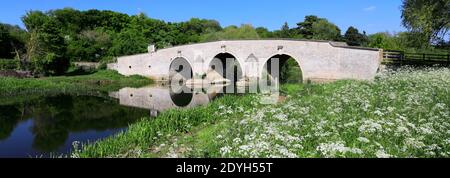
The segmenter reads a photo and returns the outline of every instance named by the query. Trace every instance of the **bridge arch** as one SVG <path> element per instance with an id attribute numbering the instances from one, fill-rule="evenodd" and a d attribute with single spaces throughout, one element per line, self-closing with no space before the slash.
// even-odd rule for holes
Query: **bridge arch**
<path id="1" fill-rule="evenodd" d="M 175 80 L 179 80 L 183 82 L 184 83 L 188 80 L 193 78 L 193 69 L 191 63 L 184 57 L 175 57 L 171 62 L 169 68 L 169 79 L 170 81 Z"/>
<path id="2" fill-rule="evenodd" d="M 209 76 L 214 78 L 218 76 L 213 76 L 212 75 L 216 75 L 218 74 L 225 79 L 227 79 L 234 83 L 243 78 L 244 77 L 243 68 L 243 64 L 245 63 L 241 63 L 237 57 L 233 54 L 229 52 L 222 52 L 217 54 L 210 60 L 208 64 L 207 75 L 211 75 L 211 76 Z M 226 75 L 228 70 L 232 70 L 234 74 L 233 73 L 233 78 L 228 78 L 230 77 Z M 232 69 L 228 68 L 230 67 L 234 67 Z M 222 69 L 219 69 L 221 65 Z"/>
<path id="3" fill-rule="evenodd" d="M 304 72 L 302 68 L 302 64 L 298 58 L 293 55 L 286 53 L 276 53 L 278 54 L 274 54 L 263 62 L 262 69 L 260 72 L 260 78 L 263 79 L 268 79 L 272 77 L 273 69 L 271 69 L 271 65 L 269 64 L 273 61 L 274 62 L 278 62 L 279 66 L 278 64 L 279 77 L 278 79 L 280 83 L 303 83 L 304 79 Z"/>

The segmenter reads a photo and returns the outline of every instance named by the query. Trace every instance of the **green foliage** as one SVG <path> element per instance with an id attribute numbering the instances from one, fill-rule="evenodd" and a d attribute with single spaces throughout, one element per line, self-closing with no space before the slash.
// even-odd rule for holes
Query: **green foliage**
<path id="1" fill-rule="evenodd" d="M 0 26 L 0 49 L 3 49 L 1 50 L 0 51 L 0 57 L 5 58 L 11 57 L 10 50 L 7 50 L 11 47 L 10 46 L 9 42 L 11 37 L 10 36 L 8 31 L 5 26 L 1 25 Z"/>
<path id="2" fill-rule="evenodd" d="M 44 29 L 43 25 L 50 21 L 59 27 L 59 31 L 47 34 L 56 35 L 62 37 L 67 47 L 63 56 L 71 61 L 87 61 L 98 62 L 105 58 L 145 52 L 148 44 L 155 44 L 157 48 L 162 48 L 177 45 L 199 42 L 202 34 L 216 32 L 222 29 L 220 25 L 217 21 L 204 19 L 193 18 L 186 22 L 174 23 L 167 23 L 163 21 L 150 18 L 143 13 L 131 16 L 116 12 L 95 10 L 81 11 L 69 8 L 64 8 L 45 12 L 37 11 L 30 11 L 23 17 L 23 21 L 29 32 L 43 33 L 40 29 Z M 35 42 L 39 42 L 41 45 L 46 44 L 39 39 L 34 39 Z M 54 51 L 54 56 L 58 57 L 62 54 Z M 43 55 L 35 58 L 46 59 Z M 39 69 L 43 67 L 35 67 Z"/>
<path id="3" fill-rule="evenodd" d="M 319 21 L 321 19 L 316 16 L 312 15 L 308 15 L 310 16 L 305 16 L 305 20 L 302 22 L 297 23 L 297 29 L 301 35 L 302 34 L 306 39 L 313 39 L 314 35 L 313 26 L 313 24 Z"/>
<path id="4" fill-rule="evenodd" d="M 201 36 L 200 41 L 204 42 L 211 41 L 226 40 L 247 39 L 258 39 L 260 38 L 258 34 L 258 33 L 253 26 L 246 24 L 244 24 L 239 27 L 234 26 L 230 26 L 223 29 L 222 31 L 214 32 L 207 33 Z"/>
<path id="5" fill-rule="evenodd" d="M 83 31 L 73 39 L 68 42 L 67 54 L 71 59 L 71 61 L 90 61 L 95 62 L 100 60 L 104 57 L 107 56 L 108 50 L 112 45 L 111 38 L 109 34 L 105 32 L 100 28 L 93 30 L 87 30 Z"/>
<path id="6" fill-rule="evenodd" d="M 16 58 L 14 57 L 20 56 L 25 53 L 25 44 L 28 38 L 28 35 L 26 31 L 17 26 L 13 26 L 6 24 L 4 24 L 0 23 L 0 58 Z"/>
<path id="7" fill-rule="evenodd" d="M 359 33 L 358 29 L 355 28 L 351 26 L 352 27 L 349 27 L 344 36 L 344 38 L 348 45 L 353 46 L 366 46 L 368 41 L 367 37 L 364 31 L 364 34 Z"/>
<path id="8" fill-rule="evenodd" d="M 377 34 L 369 35 L 369 42 L 368 46 L 374 48 L 379 48 L 387 50 L 400 50 L 401 48 L 396 42 L 392 36 L 388 33 L 375 33 Z"/>
<path id="9" fill-rule="evenodd" d="M 112 56 L 129 55 L 138 53 L 142 53 L 146 51 L 148 44 L 148 43 L 144 35 L 137 30 L 132 28 L 127 28 L 120 32 L 120 33 L 113 37 L 112 46 L 109 51 L 109 52 Z"/>
<path id="10" fill-rule="evenodd" d="M 287 83 L 301 83 L 303 79 L 302 76 L 302 72 L 300 67 L 298 63 L 293 58 L 289 58 L 286 62 L 283 63 L 280 69 L 280 79 L 282 84 Z"/>
<path id="11" fill-rule="evenodd" d="M 18 66 L 18 61 L 13 59 L 0 59 L 0 70 L 8 70 L 17 69 L 19 65 Z"/>
<path id="12" fill-rule="evenodd" d="M 269 31 L 267 28 L 263 27 L 258 27 L 255 29 L 258 34 L 259 37 L 262 38 L 273 38 L 274 36 L 273 32 Z"/>
<path id="13" fill-rule="evenodd" d="M 418 53 L 437 53 L 448 54 L 449 50 L 444 47 L 446 46 L 431 46 L 420 42 L 423 40 L 423 36 L 414 32 L 402 32 L 394 34 L 390 34 L 386 32 L 382 33 L 378 33 L 371 35 L 367 38 L 369 39 L 368 47 L 379 48 L 387 50 L 398 50 L 407 52 Z"/>
<path id="14" fill-rule="evenodd" d="M 285 22 L 281 28 L 280 31 L 277 32 L 277 37 L 284 38 L 290 38 L 292 36 L 291 31 L 287 22 Z"/>
<path id="15" fill-rule="evenodd" d="M 305 16 L 305 20 L 302 22 L 297 23 L 297 28 L 291 29 L 291 31 L 290 36 L 296 38 L 314 39 L 317 40 L 326 40 L 341 41 L 342 39 L 341 34 L 341 30 L 334 24 L 328 21 L 327 19 L 318 17 L 313 15 L 308 15 L 310 16 Z"/>
<path id="16" fill-rule="evenodd" d="M 312 24 L 312 32 L 313 34 L 312 39 L 321 40 L 329 40 L 340 41 L 341 39 L 341 32 L 339 28 L 334 24 L 325 19 L 319 19 L 319 20 Z"/>
<path id="17" fill-rule="evenodd" d="M 145 77 L 135 76 L 126 77 L 119 74 L 115 71 L 105 70 L 101 70 L 88 75 L 70 76 L 49 77 L 38 79 L 29 78 L 21 79 L 6 77 L 0 77 L 0 96 L 5 100 L 9 97 L 14 97 L 18 95 L 37 92 L 44 94 L 59 92 L 75 92 L 79 91 L 94 92 L 102 92 L 115 91 L 124 87 L 139 87 L 151 84 L 153 82 Z"/>
<path id="18" fill-rule="evenodd" d="M 402 24 L 408 29 L 414 33 L 424 35 L 420 39 L 422 44 L 428 45 L 432 42 L 436 42 L 440 39 L 444 38 L 450 29 L 450 0 L 403 0 L 402 7 Z"/>
<path id="19" fill-rule="evenodd" d="M 61 36 L 58 22 L 54 19 L 44 16 L 40 12 L 36 12 L 30 11 L 28 15 L 23 18 L 26 26 L 31 33 L 30 38 L 27 45 L 27 54 L 28 58 L 33 64 L 32 69 L 37 73 L 41 73 L 47 75 L 60 75 L 66 72 L 70 65 L 69 59 L 65 57 L 66 51 L 66 46 L 65 39 Z M 36 27 L 37 22 L 43 23 Z"/>

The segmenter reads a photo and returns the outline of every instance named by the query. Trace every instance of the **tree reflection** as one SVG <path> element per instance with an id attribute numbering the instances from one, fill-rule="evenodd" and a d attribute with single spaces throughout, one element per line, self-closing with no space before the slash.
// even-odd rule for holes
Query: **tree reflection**
<path id="1" fill-rule="evenodd" d="M 17 107 L 13 106 L 0 106 L 0 140 L 3 140 L 9 137 L 14 129 L 18 123 L 21 115 L 21 113 Z"/>
<path id="2" fill-rule="evenodd" d="M 117 101 L 108 98 L 89 96 L 81 96 L 59 95 L 30 101 L 25 104 L 8 106 L 0 106 L 0 140 L 8 138 L 22 116 L 20 111 L 23 110 L 23 118 L 33 119 L 33 124 L 30 130 L 34 136 L 32 145 L 34 149 L 45 152 L 52 152 L 63 146 L 68 138 L 70 133 L 77 132 L 83 132 L 92 130 L 97 131 L 104 131 L 110 129 L 114 129 L 123 128 L 143 117 L 149 115 L 148 111 L 143 109 L 123 107 L 119 105 Z"/>

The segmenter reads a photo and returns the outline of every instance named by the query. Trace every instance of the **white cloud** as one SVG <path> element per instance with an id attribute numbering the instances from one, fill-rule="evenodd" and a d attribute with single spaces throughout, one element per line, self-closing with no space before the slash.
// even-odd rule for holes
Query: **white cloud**
<path id="1" fill-rule="evenodd" d="M 376 10 L 376 6 L 370 6 L 363 9 L 363 10 L 367 12 L 369 11 L 373 11 Z"/>

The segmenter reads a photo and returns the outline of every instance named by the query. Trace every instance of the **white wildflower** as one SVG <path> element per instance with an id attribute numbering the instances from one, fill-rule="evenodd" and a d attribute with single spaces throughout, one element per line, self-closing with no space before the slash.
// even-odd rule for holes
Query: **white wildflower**
<path id="1" fill-rule="evenodd" d="M 365 143 L 369 143 L 370 141 L 370 140 L 364 137 L 360 137 L 356 139 L 359 141 Z"/>
<path id="2" fill-rule="evenodd" d="M 377 158 L 389 158 L 393 156 L 389 154 L 388 154 L 383 150 L 381 149 L 382 150 L 378 150 L 375 154 Z"/>

